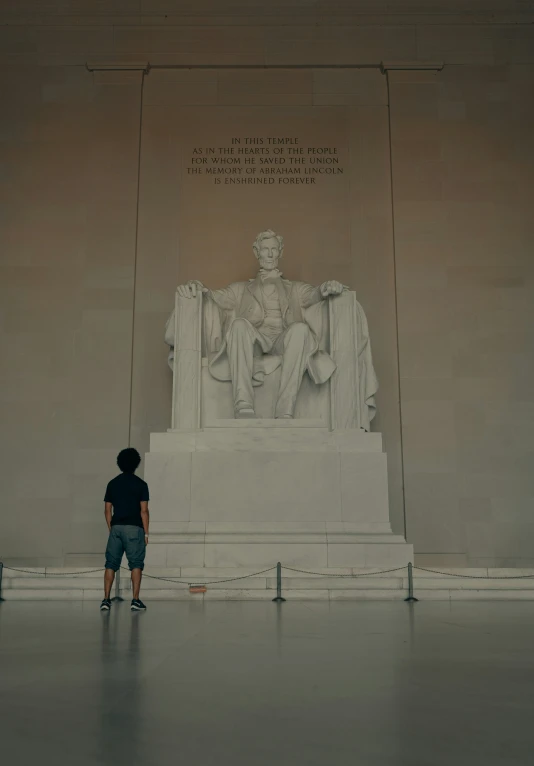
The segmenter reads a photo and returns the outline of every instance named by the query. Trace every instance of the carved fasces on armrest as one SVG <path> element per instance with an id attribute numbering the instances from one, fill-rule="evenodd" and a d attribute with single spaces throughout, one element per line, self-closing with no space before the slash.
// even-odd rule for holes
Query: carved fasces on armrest
<path id="1" fill-rule="evenodd" d="M 356 292 L 347 290 L 340 295 L 329 299 L 330 352 L 337 366 L 331 380 L 331 429 L 350 429 L 357 428 L 370 429 L 370 422 L 375 413 L 375 405 L 374 396 L 378 387 L 373 365 L 365 315 L 362 308 L 356 299 Z"/>
<path id="2" fill-rule="evenodd" d="M 196 297 L 185 298 L 176 293 L 175 296 L 175 325 L 174 334 L 175 342 L 174 344 L 175 350 L 196 350 L 200 351 L 201 333 L 202 294 L 198 293 Z"/>
<path id="3" fill-rule="evenodd" d="M 202 294 L 198 293 L 196 297 L 185 298 L 176 293 L 175 298 L 174 327 L 173 401 L 172 414 L 172 429 L 200 429 L 200 396 L 202 316 Z"/>
<path id="4" fill-rule="evenodd" d="M 344 291 L 341 295 L 328 298 L 329 312 L 330 353 L 337 367 L 331 379 L 331 430 L 359 428 L 358 414 L 359 410 L 357 376 L 356 341 L 357 332 L 355 314 L 355 307 L 356 297 L 353 291 Z"/>

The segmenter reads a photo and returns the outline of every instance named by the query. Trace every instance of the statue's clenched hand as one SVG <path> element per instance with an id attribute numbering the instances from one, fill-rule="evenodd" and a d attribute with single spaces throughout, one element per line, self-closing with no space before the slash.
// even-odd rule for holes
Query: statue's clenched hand
<path id="1" fill-rule="evenodd" d="M 198 280 L 190 280 L 185 284 L 181 285 L 177 287 L 177 292 L 180 297 L 189 298 L 196 297 L 199 292 L 205 293 L 209 290 Z"/>
<path id="2" fill-rule="evenodd" d="M 320 289 L 321 295 L 326 298 L 330 295 L 340 295 L 346 287 L 338 281 L 331 280 L 333 281 L 327 281 L 320 285 Z"/>

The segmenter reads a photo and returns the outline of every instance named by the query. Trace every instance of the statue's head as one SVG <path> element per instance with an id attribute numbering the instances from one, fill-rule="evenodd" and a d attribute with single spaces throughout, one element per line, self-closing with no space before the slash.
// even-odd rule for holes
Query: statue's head
<path id="1" fill-rule="evenodd" d="M 278 261 L 282 257 L 284 244 L 282 236 L 269 229 L 258 234 L 253 246 L 255 256 L 259 262 L 261 268 L 269 271 L 277 268 Z"/>

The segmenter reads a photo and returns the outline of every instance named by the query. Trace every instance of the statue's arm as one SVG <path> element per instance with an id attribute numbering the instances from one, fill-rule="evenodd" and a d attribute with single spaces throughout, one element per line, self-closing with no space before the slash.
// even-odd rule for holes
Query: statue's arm
<path id="1" fill-rule="evenodd" d="M 321 286 L 315 287 L 306 283 L 297 283 L 298 286 L 299 298 L 302 308 L 307 308 L 323 300 L 324 299 L 321 293 Z"/>
<path id="2" fill-rule="evenodd" d="M 341 294 L 343 290 L 348 288 L 339 282 L 334 280 L 323 282 L 320 286 L 315 287 L 306 283 L 297 283 L 299 291 L 300 304 L 303 308 L 307 308 L 329 297 Z"/>
<path id="3" fill-rule="evenodd" d="M 215 290 L 208 290 L 206 296 L 212 299 L 215 304 L 221 309 L 230 311 L 236 308 L 238 303 L 239 289 L 239 285 L 236 283 L 228 286 L 228 287 Z"/>
<path id="4" fill-rule="evenodd" d="M 210 290 L 197 280 L 192 280 L 187 283 L 178 287 L 177 291 L 180 296 L 186 298 L 194 298 L 200 291 L 207 298 L 212 299 L 216 306 L 223 310 L 234 310 L 239 303 L 241 283 L 232 284 L 225 288 L 214 290 Z M 167 321 L 165 329 L 165 343 L 173 349 L 175 344 L 175 312 L 174 310 Z"/>

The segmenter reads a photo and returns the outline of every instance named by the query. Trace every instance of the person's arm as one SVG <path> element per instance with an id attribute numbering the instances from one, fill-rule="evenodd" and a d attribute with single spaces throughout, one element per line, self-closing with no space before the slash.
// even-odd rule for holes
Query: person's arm
<path id="1" fill-rule="evenodd" d="M 141 508 L 141 518 L 145 535 L 145 543 L 148 544 L 149 526 L 149 516 L 148 501 L 143 501 L 140 502 Z"/>
<path id="2" fill-rule="evenodd" d="M 109 532 L 110 530 L 111 532 L 111 528 L 112 512 L 113 506 L 111 502 L 106 501 L 105 504 L 105 517 Z"/>

